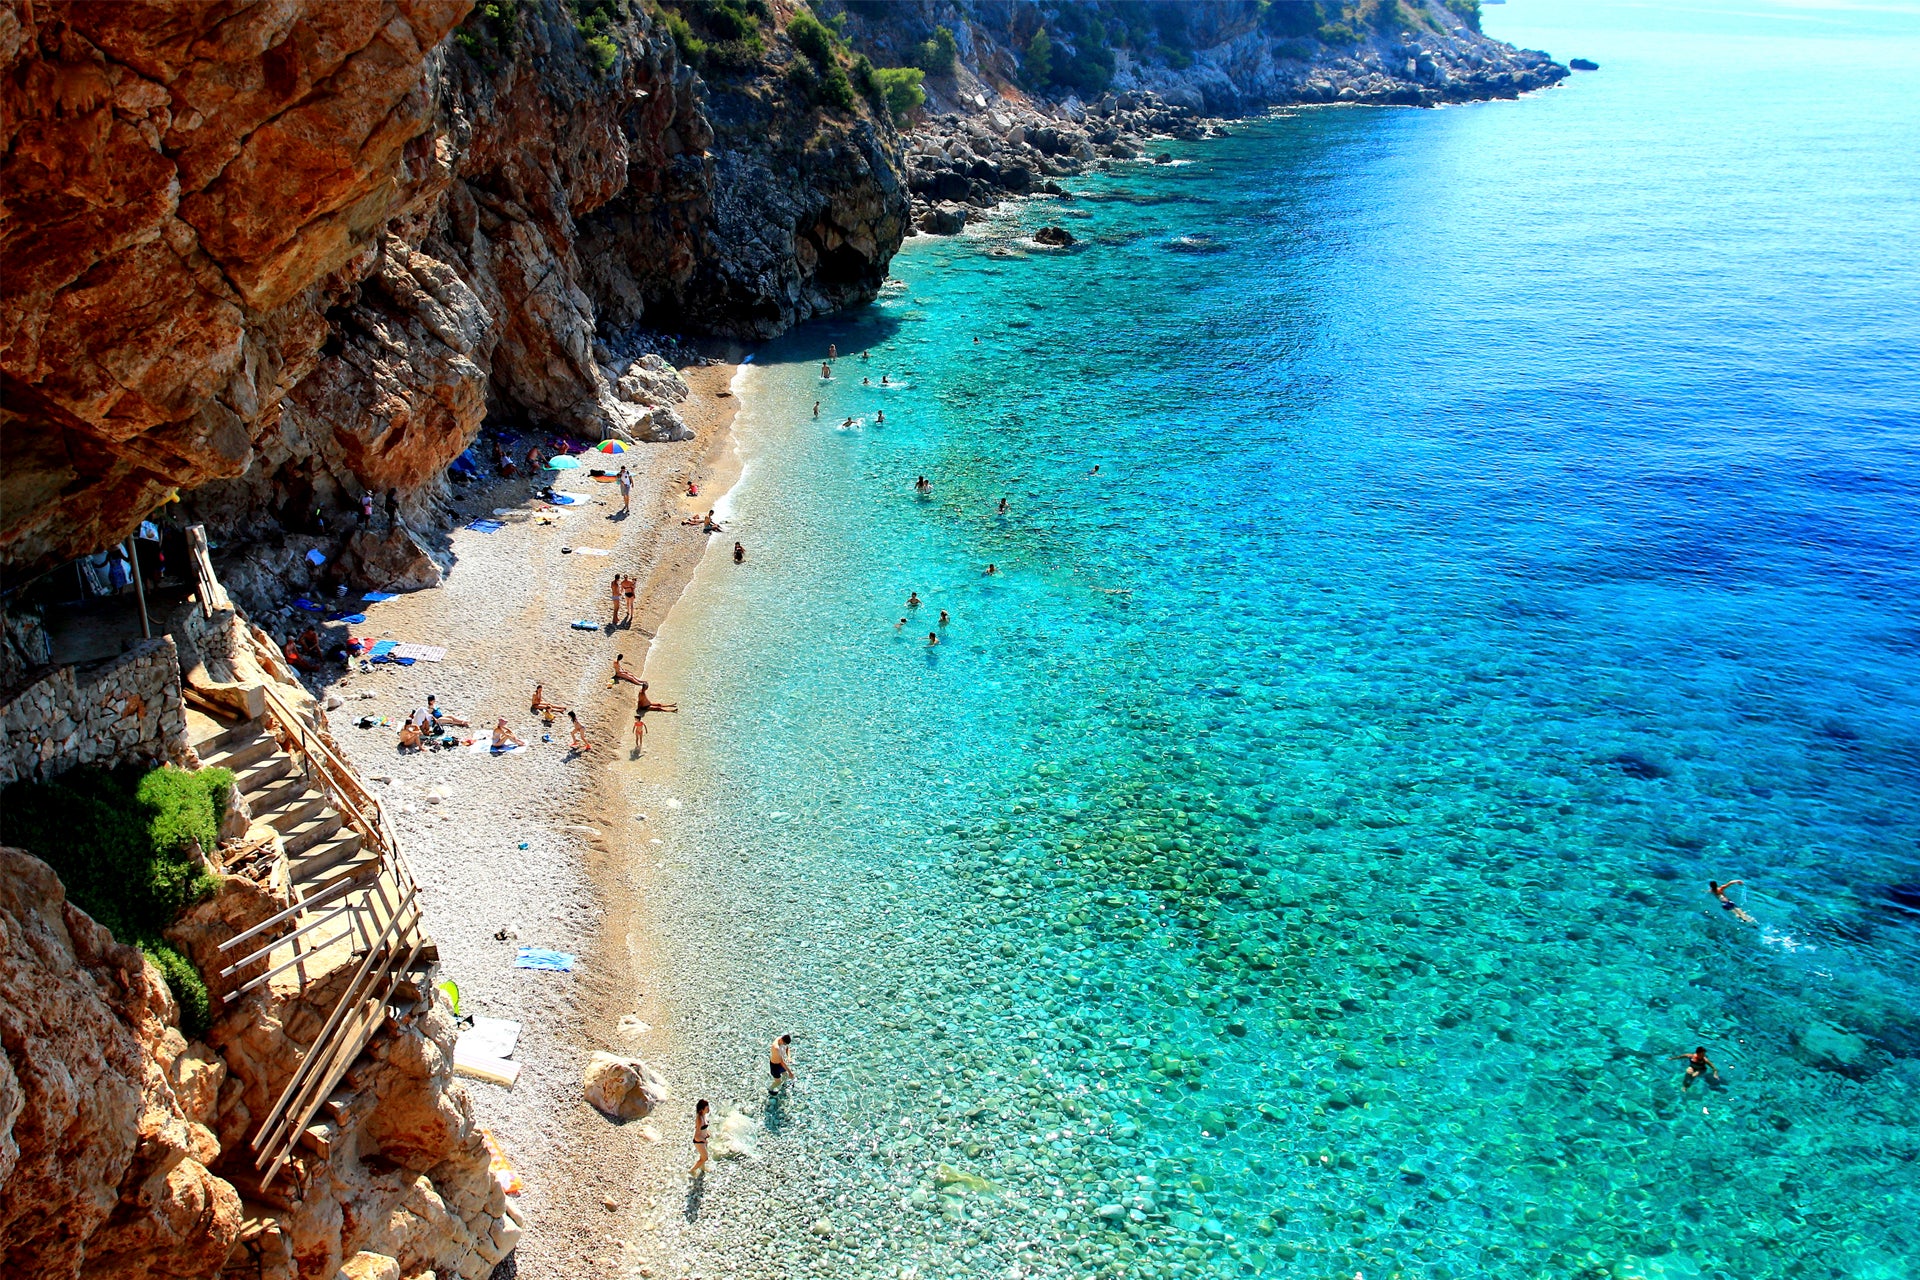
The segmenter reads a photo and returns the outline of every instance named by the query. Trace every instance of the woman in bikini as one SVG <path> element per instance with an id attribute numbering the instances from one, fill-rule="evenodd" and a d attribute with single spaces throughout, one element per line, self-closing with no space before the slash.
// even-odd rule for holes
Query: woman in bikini
<path id="1" fill-rule="evenodd" d="M 1735 880 L 1719 884 L 1709 879 L 1709 890 L 1724 910 L 1730 913 L 1734 918 L 1750 924 L 1758 923 L 1755 919 L 1737 904 L 1728 898 L 1725 891 L 1734 886 L 1744 884 L 1743 880 Z"/>
<path id="2" fill-rule="evenodd" d="M 504 717 L 499 717 L 492 733 L 491 747 L 495 752 L 525 746 L 524 742 L 511 732 Z"/>
<path id="3" fill-rule="evenodd" d="M 708 1163 L 708 1140 L 709 1136 L 708 1115 L 710 1108 L 709 1100 L 701 1099 L 696 1104 L 692 1142 L 698 1157 L 689 1172 L 690 1177 L 698 1176 Z"/>
<path id="4" fill-rule="evenodd" d="M 616 654 L 611 684 L 623 681 L 641 686 L 644 690 L 645 684 L 634 673 L 624 667 L 623 654 Z"/>
<path id="5" fill-rule="evenodd" d="M 784 1090 L 786 1080 L 792 1075 L 790 1056 L 791 1034 L 783 1034 L 771 1044 L 769 1056 L 770 1072 L 772 1080 L 769 1092 L 770 1097 Z"/>
<path id="6" fill-rule="evenodd" d="M 612 624 L 617 625 L 620 619 L 621 605 L 623 594 L 624 577 L 617 573 L 612 576 L 610 591 L 613 609 Z"/>
<path id="7" fill-rule="evenodd" d="M 626 607 L 626 622 L 629 627 L 633 626 L 637 585 L 637 579 L 631 575 L 627 575 L 623 580 L 623 588 Z"/>
<path id="8" fill-rule="evenodd" d="M 592 751 L 592 744 L 585 736 L 583 728 L 578 721 L 576 713 L 568 711 L 571 730 L 570 749 L 578 754 Z"/>
<path id="9" fill-rule="evenodd" d="M 1707 1056 L 1704 1046 L 1697 1046 L 1693 1053 L 1685 1055 L 1677 1055 L 1668 1060 L 1684 1060 L 1688 1063 L 1682 1083 L 1683 1091 L 1690 1088 L 1696 1078 L 1710 1077 L 1710 1082 L 1717 1082 L 1722 1079 L 1716 1067 Z"/>

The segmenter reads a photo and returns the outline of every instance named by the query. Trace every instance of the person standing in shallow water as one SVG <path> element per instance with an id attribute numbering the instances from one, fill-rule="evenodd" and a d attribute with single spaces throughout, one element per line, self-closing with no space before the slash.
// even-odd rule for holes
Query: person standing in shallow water
<path id="1" fill-rule="evenodd" d="M 696 1160 L 689 1172 L 690 1177 L 699 1176 L 708 1163 L 708 1144 L 709 1136 L 708 1115 L 711 1103 L 705 1099 L 700 1099 L 696 1105 L 692 1142 L 697 1154 Z"/>
<path id="2" fill-rule="evenodd" d="M 1704 1046 L 1698 1046 L 1691 1054 L 1675 1056 L 1668 1060 L 1679 1060 L 1688 1062 L 1682 1084 L 1683 1091 L 1690 1088 L 1695 1079 L 1710 1076 L 1710 1081 L 1716 1083 L 1721 1082 L 1722 1078 L 1716 1067 L 1709 1059 Z"/>
<path id="3" fill-rule="evenodd" d="M 782 1092 L 786 1086 L 786 1081 L 793 1075 L 790 1056 L 791 1034 L 783 1034 L 770 1046 L 769 1061 L 772 1083 L 769 1090 L 769 1097 Z"/>
<path id="4" fill-rule="evenodd" d="M 821 376 L 823 380 L 831 380 L 831 368 L 827 363 L 823 362 L 821 369 Z"/>

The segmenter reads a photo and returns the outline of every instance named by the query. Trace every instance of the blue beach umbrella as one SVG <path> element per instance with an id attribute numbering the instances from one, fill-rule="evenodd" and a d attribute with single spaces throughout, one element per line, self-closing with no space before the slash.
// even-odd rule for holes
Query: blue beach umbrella
<path id="1" fill-rule="evenodd" d="M 570 455 L 562 454 L 549 459 L 546 469 L 561 470 L 579 469 L 582 465 L 576 457 Z"/>

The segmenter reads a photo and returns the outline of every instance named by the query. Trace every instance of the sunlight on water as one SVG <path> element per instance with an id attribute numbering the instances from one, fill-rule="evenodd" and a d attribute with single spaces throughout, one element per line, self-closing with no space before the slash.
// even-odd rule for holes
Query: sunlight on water
<path id="1" fill-rule="evenodd" d="M 742 444 L 753 466 L 734 503 L 747 565 L 708 565 L 677 619 L 690 654 L 672 682 L 702 715 L 662 893 L 676 966 L 712 976 L 691 1035 L 754 1081 L 770 1024 L 796 1032 L 803 1088 L 760 1114 L 756 1192 L 727 1209 L 766 1237 L 753 1274 L 1855 1277 L 1906 1275 L 1919 1250 L 1920 570 L 1920 268 L 1884 251 L 1919 231 L 1895 128 L 1872 128 L 1912 102 L 1913 24 L 1870 38 L 1798 46 L 1749 35 L 1739 65 L 1700 70 L 1697 41 L 1612 31 L 1599 75 L 1528 101 L 1431 112 L 1310 112 L 1176 151 L 1187 164 L 1088 178 L 1076 202 L 1034 206 L 961 241 L 911 243 L 875 308 L 775 343 L 743 380 Z M 1721 1077 L 1682 1091 L 1679 1054 L 1705 1044 Z M 1710 900 L 1706 879 L 1743 878 L 1748 926 Z M 1026 239 L 1049 220 L 1086 244 L 1050 254 Z"/>

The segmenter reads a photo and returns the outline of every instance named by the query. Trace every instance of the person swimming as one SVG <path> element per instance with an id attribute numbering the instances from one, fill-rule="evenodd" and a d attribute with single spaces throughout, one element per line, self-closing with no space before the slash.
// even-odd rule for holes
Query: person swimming
<path id="1" fill-rule="evenodd" d="M 993 576 L 997 574 L 997 566 L 993 563 L 989 563 L 984 572 L 984 576 Z"/>
<path id="2" fill-rule="evenodd" d="M 1709 880 L 1709 891 L 1723 909 L 1737 919 L 1750 924 L 1757 924 L 1756 920 L 1742 908 L 1728 898 L 1725 891 L 1734 886 L 1744 884 L 1743 880 L 1737 879 L 1722 883 Z"/>
<path id="3" fill-rule="evenodd" d="M 910 608 L 919 608 L 922 602 L 915 591 L 910 591 L 910 595 L 906 605 Z"/>
<path id="4" fill-rule="evenodd" d="M 932 486 L 924 475 L 919 475 L 915 482 L 914 487 L 917 492 L 926 493 L 930 492 Z"/>
<path id="5" fill-rule="evenodd" d="M 928 646 L 935 646 L 940 642 L 937 633 L 929 631 L 927 640 Z"/>
<path id="6" fill-rule="evenodd" d="M 889 386 L 890 384 L 889 377 L 884 374 L 881 380 L 881 386 Z"/>
<path id="7" fill-rule="evenodd" d="M 872 386 L 870 377 L 863 377 L 863 386 Z"/>
<path id="8" fill-rule="evenodd" d="M 949 623 L 950 619 L 948 611 L 942 608 L 939 617 L 939 626 L 944 627 Z"/>
<path id="9" fill-rule="evenodd" d="M 1682 1090 L 1689 1089 L 1696 1078 L 1711 1076 L 1710 1083 L 1722 1082 L 1722 1078 L 1716 1067 L 1707 1056 L 1704 1046 L 1699 1046 L 1690 1054 L 1676 1055 L 1668 1060 L 1682 1060 L 1688 1063 L 1682 1083 Z"/>
<path id="10" fill-rule="evenodd" d="M 885 421 L 884 410 L 876 412 L 876 424 L 884 424 Z"/>
<path id="11" fill-rule="evenodd" d="M 996 514 L 1005 515 L 1008 510 L 1008 498 L 1002 497 L 999 502 Z"/>

